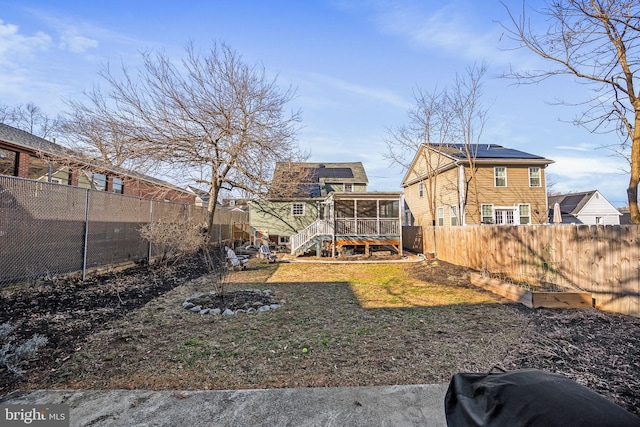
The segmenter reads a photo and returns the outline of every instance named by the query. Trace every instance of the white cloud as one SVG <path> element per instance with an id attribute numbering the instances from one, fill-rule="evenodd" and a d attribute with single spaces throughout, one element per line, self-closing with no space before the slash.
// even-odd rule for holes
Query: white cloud
<path id="1" fill-rule="evenodd" d="M 33 54 L 34 52 L 48 49 L 51 45 L 52 40 L 50 36 L 42 32 L 38 32 L 31 36 L 20 34 L 18 25 L 10 24 L 0 20 L 0 64 L 6 66 L 11 66 L 16 67 L 20 58 Z"/>
<path id="2" fill-rule="evenodd" d="M 61 37 L 60 48 L 68 50 L 74 53 L 82 54 L 92 48 L 96 48 L 100 45 L 98 41 L 87 37 L 76 34 L 73 30 L 68 30 L 67 32 L 62 34 Z"/>

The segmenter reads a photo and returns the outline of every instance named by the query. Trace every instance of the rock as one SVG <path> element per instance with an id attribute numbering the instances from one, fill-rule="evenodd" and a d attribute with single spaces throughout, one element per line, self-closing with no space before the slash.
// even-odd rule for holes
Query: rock
<path id="1" fill-rule="evenodd" d="M 182 303 L 183 307 L 183 308 L 188 309 L 192 308 L 193 306 L 194 308 L 194 304 L 188 301 L 186 301 Z"/>
<path id="2" fill-rule="evenodd" d="M 211 309 L 202 309 L 201 311 L 200 309 L 200 314 L 203 315 L 209 314 L 210 310 Z"/>
<path id="3" fill-rule="evenodd" d="M 237 309 L 235 313 L 237 314 L 242 313 L 246 313 L 247 311 L 243 309 Z"/>
<path id="4" fill-rule="evenodd" d="M 275 309 L 280 308 L 280 305 L 278 304 L 272 304 L 268 307 L 270 307 L 270 309 Z"/>
<path id="5" fill-rule="evenodd" d="M 258 308 L 259 313 L 260 312 L 268 311 L 270 310 L 270 306 L 265 305 Z"/>
<path id="6" fill-rule="evenodd" d="M 198 312 L 199 313 L 202 308 L 202 307 L 198 305 L 199 306 L 194 306 L 190 308 L 190 311 L 194 312 Z"/>
<path id="7" fill-rule="evenodd" d="M 210 310 L 210 313 L 218 315 L 222 314 L 221 313 L 221 309 L 217 308 L 215 308 Z"/>
<path id="8" fill-rule="evenodd" d="M 228 308 L 224 310 L 225 311 L 221 313 L 224 315 L 233 315 L 236 313 Z"/>
<path id="9" fill-rule="evenodd" d="M 249 313 L 253 313 L 258 311 L 255 308 L 251 307 L 252 308 L 248 308 L 246 312 Z"/>

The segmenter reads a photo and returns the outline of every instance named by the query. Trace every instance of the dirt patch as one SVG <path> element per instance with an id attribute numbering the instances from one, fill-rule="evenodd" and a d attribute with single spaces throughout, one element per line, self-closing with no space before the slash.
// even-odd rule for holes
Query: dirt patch
<path id="1" fill-rule="evenodd" d="M 453 374 L 462 371 L 484 372 L 499 364 L 508 369 L 536 368 L 564 374 L 635 413 L 640 415 L 640 319 L 590 310 L 528 310 L 470 285 L 467 269 L 439 261 L 380 266 L 265 264 L 252 259 L 248 270 L 233 273 L 227 290 L 271 289 L 281 309 L 267 312 L 230 316 L 198 315 L 182 308 L 184 299 L 216 288 L 195 258 L 178 267 L 153 272 L 142 266 L 122 273 L 99 276 L 82 283 L 76 280 L 52 282 L 0 292 L 0 323 L 9 322 L 15 326 L 16 341 L 25 340 L 35 333 L 46 335 L 50 342 L 34 359 L 24 363 L 25 375 L 17 378 L 0 367 L 0 392 L 4 394 L 15 389 L 73 388 L 86 389 L 227 389 L 439 383 L 448 382 Z M 383 296 L 394 304 L 369 306 L 362 301 L 378 301 Z M 438 298 L 426 298 L 437 292 Z"/>

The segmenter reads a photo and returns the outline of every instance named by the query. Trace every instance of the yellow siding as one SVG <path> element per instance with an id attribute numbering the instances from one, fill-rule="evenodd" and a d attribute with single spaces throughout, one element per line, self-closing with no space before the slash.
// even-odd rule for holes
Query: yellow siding
<path id="1" fill-rule="evenodd" d="M 462 192 L 465 196 L 465 224 L 479 224 L 481 220 L 480 209 L 482 204 L 490 204 L 496 207 L 515 207 L 521 204 L 530 204 L 531 223 L 540 224 L 548 221 L 547 203 L 544 172 L 544 166 L 540 166 L 540 187 L 529 187 L 529 165 L 500 165 L 479 165 L 475 175 L 477 182 L 477 198 L 475 186 L 469 166 L 464 168 L 464 180 Z M 419 180 L 405 188 L 405 200 L 415 219 L 415 225 L 430 226 L 437 220 L 437 208 L 444 207 L 444 225 L 451 225 L 450 206 L 459 204 L 459 171 L 457 167 L 433 175 L 434 168 L 441 168 L 451 164 L 451 159 L 421 148 L 412 168 L 406 175 L 406 183 L 423 177 L 424 191 L 423 197 L 419 197 Z M 494 166 L 507 167 L 507 187 L 496 187 L 494 181 Z M 433 214 L 429 206 L 430 200 L 435 200 Z M 462 221 L 462 215 L 458 211 L 458 222 Z M 430 196 L 435 186 L 435 198 Z"/>
<path id="2" fill-rule="evenodd" d="M 496 187 L 494 181 L 494 166 L 480 166 L 475 174 L 478 184 L 478 205 L 489 204 L 496 206 L 516 206 L 520 204 L 531 204 L 531 219 L 534 224 L 546 223 L 548 218 L 544 172 L 544 168 L 541 167 L 541 187 L 529 187 L 529 166 L 505 166 L 507 171 L 507 187 Z M 473 184 L 470 185 L 467 202 L 467 209 L 466 224 L 478 224 L 480 220 L 479 212 L 476 208 L 475 190 Z M 471 171 L 467 168 L 464 172 L 469 176 Z"/>

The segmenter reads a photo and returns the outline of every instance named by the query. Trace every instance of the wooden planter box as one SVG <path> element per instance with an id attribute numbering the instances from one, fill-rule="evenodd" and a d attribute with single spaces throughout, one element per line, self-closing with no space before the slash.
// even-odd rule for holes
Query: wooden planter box
<path id="1" fill-rule="evenodd" d="M 570 291 L 572 292 L 557 292 L 531 291 L 519 286 L 506 283 L 496 279 L 485 277 L 478 273 L 471 273 L 470 277 L 471 283 L 513 301 L 521 303 L 530 308 L 585 308 L 592 307 L 592 294 L 588 292 Z"/>

